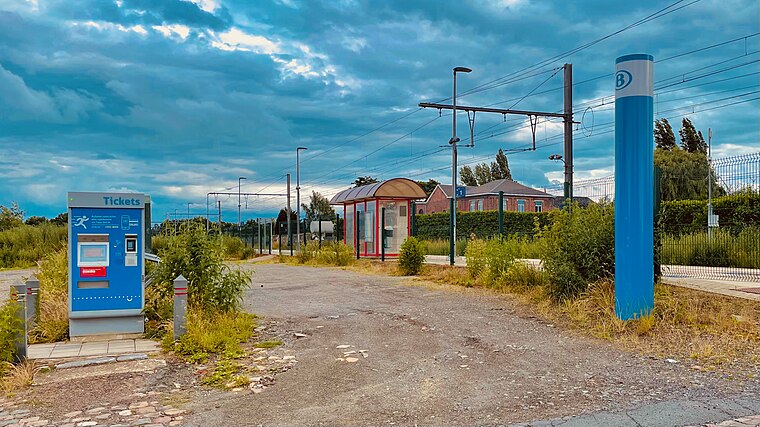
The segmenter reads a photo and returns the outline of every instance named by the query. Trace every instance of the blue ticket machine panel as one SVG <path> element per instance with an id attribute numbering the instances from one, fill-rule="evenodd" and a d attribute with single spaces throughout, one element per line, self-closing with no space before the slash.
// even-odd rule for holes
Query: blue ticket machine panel
<path id="1" fill-rule="evenodd" d="M 145 195 L 136 193 L 95 193 L 69 192 L 68 196 L 69 232 L 69 302 L 70 336 L 109 334 L 141 333 L 145 330 L 142 312 L 144 305 L 144 271 Z"/>

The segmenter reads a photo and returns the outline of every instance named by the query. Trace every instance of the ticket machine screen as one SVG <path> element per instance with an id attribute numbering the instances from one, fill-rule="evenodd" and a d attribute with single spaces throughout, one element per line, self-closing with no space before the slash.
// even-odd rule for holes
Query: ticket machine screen
<path id="1" fill-rule="evenodd" d="M 98 266 L 107 267 L 109 264 L 109 242 L 79 242 L 78 261 L 78 267 L 94 267 Z"/>

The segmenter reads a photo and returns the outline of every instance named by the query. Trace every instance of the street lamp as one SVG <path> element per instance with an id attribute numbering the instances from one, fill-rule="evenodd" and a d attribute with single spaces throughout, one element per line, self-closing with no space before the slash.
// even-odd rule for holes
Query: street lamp
<path id="1" fill-rule="evenodd" d="M 239 237 L 242 238 L 242 233 L 241 212 L 241 181 L 247 179 L 246 177 L 239 177 L 238 180 L 239 185 L 238 186 L 238 223 Z"/>
<path id="2" fill-rule="evenodd" d="M 178 209 L 175 208 L 174 216 L 175 220 L 174 229 L 175 227 L 175 236 L 177 233 L 177 228 L 179 220 L 178 219 Z"/>
<path id="3" fill-rule="evenodd" d="M 449 142 L 452 148 L 452 194 L 450 208 L 450 265 L 453 266 L 455 262 L 456 246 L 456 200 L 457 178 L 457 152 L 456 143 L 461 140 L 455 135 L 457 130 L 456 125 L 456 96 L 457 92 L 456 87 L 457 72 L 469 73 L 473 70 L 465 67 L 455 67 L 453 71 L 452 124 L 452 136 Z"/>
<path id="4" fill-rule="evenodd" d="M 297 249 L 300 250 L 300 237 L 299 239 L 300 233 L 300 151 L 309 149 L 306 147 L 297 147 L 297 184 L 296 188 L 297 194 L 297 231 L 296 235 L 297 245 Z"/>

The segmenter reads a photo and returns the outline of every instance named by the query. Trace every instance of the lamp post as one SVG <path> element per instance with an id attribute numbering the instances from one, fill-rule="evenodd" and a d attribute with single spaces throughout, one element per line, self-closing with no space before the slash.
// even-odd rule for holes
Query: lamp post
<path id="1" fill-rule="evenodd" d="M 456 96 L 457 92 L 456 87 L 457 72 L 469 73 L 473 70 L 465 67 L 455 67 L 453 71 L 452 124 L 452 136 L 449 142 L 452 148 L 452 194 L 450 206 L 450 255 L 450 265 L 453 266 L 455 262 L 456 246 L 456 203 L 457 175 L 457 152 L 456 143 L 460 140 L 456 135 Z"/>
<path id="2" fill-rule="evenodd" d="M 175 209 L 174 216 L 175 223 L 174 225 L 175 231 L 175 235 L 177 234 L 178 222 L 179 222 L 178 217 L 178 209 Z"/>
<path id="3" fill-rule="evenodd" d="M 238 225 L 239 237 L 242 238 L 242 232 L 241 211 L 241 181 L 247 179 L 246 177 L 239 177 L 238 182 L 239 183 L 238 188 Z"/>
<path id="4" fill-rule="evenodd" d="M 297 231 L 296 235 L 297 245 L 297 249 L 300 250 L 300 237 L 299 239 L 300 233 L 300 151 L 309 149 L 306 147 L 297 147 L 297 172 L 296 176 L 297 180 L 296 190 L 297 194 L 296 193 L 297 199 Z"/>

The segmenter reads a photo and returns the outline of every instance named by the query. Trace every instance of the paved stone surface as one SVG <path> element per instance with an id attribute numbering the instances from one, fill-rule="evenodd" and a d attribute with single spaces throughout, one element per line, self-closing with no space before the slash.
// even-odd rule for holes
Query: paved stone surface
<path id="1" fill-rule="evenodd" d="M 28 353 L 30 359 L 49 359 L 114 355 L 121 355 L 129 353 L 146 353 L 155 352 L 160 350 L 160 345 L 157 341 L 142 339 L 122 339 L 118 340 L 100 341 L 79 343 L 69 342 L 62 342 L 50 344 L 36 344 L 29 346 Z"/>

